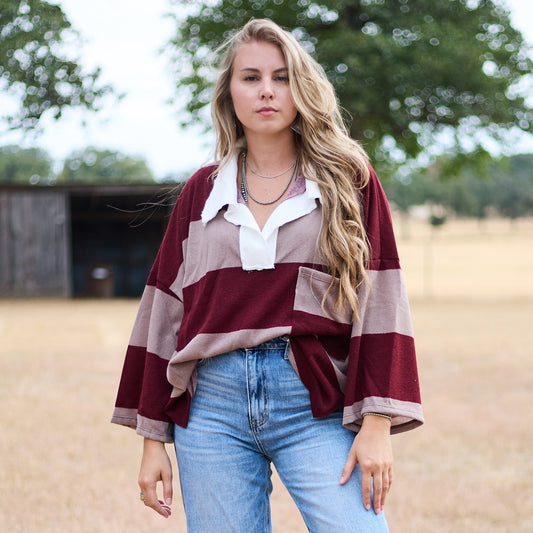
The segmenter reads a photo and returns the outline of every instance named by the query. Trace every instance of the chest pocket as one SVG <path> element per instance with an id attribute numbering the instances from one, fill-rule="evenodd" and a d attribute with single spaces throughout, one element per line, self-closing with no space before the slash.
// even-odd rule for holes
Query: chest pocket
<path id="1" fill-rule="evenodd" d="M 335 307 L 335 300 L 338 294 L 339 280 L 335 277 L 333 287 L 323 304 L 324 297 L 333 278 L 327 273 L 310 268 L 301 266 L 299 268 L 294 301 L 294 311 L 308 314 L 333 321 L 340 324 L 351 324 L 351 312 L 344 309 L 339 309 Z"/>

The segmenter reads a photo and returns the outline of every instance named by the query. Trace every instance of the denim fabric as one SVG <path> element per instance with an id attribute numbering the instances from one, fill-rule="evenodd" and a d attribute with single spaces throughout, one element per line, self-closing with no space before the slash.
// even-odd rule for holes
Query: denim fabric
<path id="1" fill-rule="evenodd" d="M 308 392 L 294 371 L 288 359 L 288 342 L 283 336 L 249 349 L 240 349 L 201 361 L 198 366 L 198 381 L 187 428 L 175 426 L 175 445 L 181 486 L 189 533 L 266 533 L 272 531 L 270 514 L 271 462 L 297 505 L 309 530 L 314 533 L 386 533 L 388 529 L 384 515 L 365 510 L 362 503 L 360 472 L 358 466 L 345 486 L 338 485 L 342 469 L 353 441 L 354 433 L 342 427 L 342 411 L 326 418 L 316 419 L 311 414 Z"/>

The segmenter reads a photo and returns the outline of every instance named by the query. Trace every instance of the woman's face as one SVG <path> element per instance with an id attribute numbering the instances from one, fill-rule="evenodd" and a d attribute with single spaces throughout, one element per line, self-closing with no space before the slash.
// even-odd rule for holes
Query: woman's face
<path id="1" fill-rule="evenodd" d="M 251 134 L 268 136 L 290 132 L 290 127 L 296 116 L 297 112 L 290 90 L 287 66 L 280 49 L 274 44 L 258 41 L 254 41 L 240 46 L 235 55 L 230 86 L 230 92 L 236 115 L 243 127 L 244 132 L 247 137 Z"/>

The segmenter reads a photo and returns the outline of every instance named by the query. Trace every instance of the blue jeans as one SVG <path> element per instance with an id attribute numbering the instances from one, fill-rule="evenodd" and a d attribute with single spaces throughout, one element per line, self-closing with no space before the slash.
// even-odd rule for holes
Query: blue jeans
<path id="1" fill-rule="evenodd" d="M 312 418 L 308 392 L 294 371 L 287 357 L 289 344 L 285 338 L 277 338 L 252 348 L 235 350 L 200 362 L 198 366 L 198 381 L 187 428 L 175 427 L 175 445 L 181 487 L 189 533 L 266 533 L 272 531 L 270 512 L 271 476 L 271 462 L 297 505 L 309 530 L 314 533 L 386 533 L 388 529 L 384 515 L 365 510 L 362 501 L 360 469 L 356 468 L 347 484 L 339 485 L 341 472 L 354 439 L 354 433 L 342 427 L 342 411 L 321 419 Z"/>

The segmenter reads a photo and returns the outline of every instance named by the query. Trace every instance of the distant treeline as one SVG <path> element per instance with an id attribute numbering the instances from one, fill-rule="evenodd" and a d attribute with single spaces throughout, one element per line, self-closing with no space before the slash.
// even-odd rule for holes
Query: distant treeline
<path id="1" fill-rule="evenodd" d="M 56 168 L 56 163 L 46 151 L 40 148 L 22 148 L 12 145 L 0 147 L 0 184 L 13 185 L 83 185 L 150 184 L 166 181 L 170 182 L 181 181 L 185 178 L 181 175 L 156 177 L 144 158 L 112 150 L 89 147 L 74 151 L 63 161 L 60 170 Z"/>
<path id="2" fill-rule="evenodd" d="M 490 161 L 483 170 L 473 170 L 464 164 L 455 176 L 448 167 L 445 171 L 437 163 L 423 172 L 415 173 L 406 179 L 390 179 L 383 183 L 391 204 L 400 211 L 407 212 L 414 206 L 426 205 L 434 208 L 436 212 L 464 217 L 484 218 L 493 214 L 511 218 L 533 216 L 533 154 L 523 154 Z M 169 181 L 177 182 L 186 180 L 186 174 L 156 179 L 144 159 L 108 150 L 99 150 L 91 147 L 72 153 L 64 162 L 61 170 L 56 173 L 51 157 L 45 151 L 36 148 L 24 149 L 13 146 L 0 147 L 0 184 L 18 185 L 93 184 L 136 184 Z"/>
<path id="3" fill-rule="evenodd" d="M 513 219 L 533 215 L 533 154 L 523 154 L 496 160 L 488 164 L 484 172 L 480 173 L 467 169 L 454 177 L 443 180 L 437 168 L 428 170 L 422 174 L 416 174 L 403 181 L 393 179 L 384 184 L 389 200 L 394 207 L 403 212 L 408 212 L 413 206 L 426 205 L 437 207 L 457 216 L 483 218 L 494 214 Z"/>

